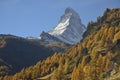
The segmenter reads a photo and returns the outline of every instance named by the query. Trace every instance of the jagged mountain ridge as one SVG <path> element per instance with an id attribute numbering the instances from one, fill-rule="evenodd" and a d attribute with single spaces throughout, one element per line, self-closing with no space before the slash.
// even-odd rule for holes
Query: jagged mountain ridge
<path id="1" fill-rule="evenodd" d="M 42 38 L 40 40 L 44 42 L 62 42 L 62 41 L 55 37 L 51 35 L 46 32 L 43 31 L 40 36 Z"/>
<path id="2" fill-rule="evenodd" d="M 65 12 L 63 16 L 61 16 L 61 18 L 57 26 L 52 29 L 53 30 L 48 31 L 48 34 L 54 37 L 57 37 L 55 38 L 59 41 L 62 41 L 68 44 L 76 44 L 78 41 L 79 43 L 82 38 L 82 36 L 84 32 L 86 29 L 84 25 L 83 25 L 79 16 L 77 12 L 75 12 L 72 8 L 68 7 L 70 8 L 66 8 Z M 48 39 L 47 37 L 47 41 L 50 41 Z M 42 38 L 44 37 L 43 35 Z M 51 39 L 50 40 L 51 42 Z"/>

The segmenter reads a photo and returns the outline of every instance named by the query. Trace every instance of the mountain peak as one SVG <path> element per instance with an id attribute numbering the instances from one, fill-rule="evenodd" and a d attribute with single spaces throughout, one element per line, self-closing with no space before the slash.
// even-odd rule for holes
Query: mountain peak
<path id="1" fill-rule="evenodd" d="M 79 18 L 80 20 L 79 15 L 75 10 L 70 7 L 69 7 L 65 9 L 65 12 L 63 16 L 62 15 L 60 22 L 62 19 L 69 18 L 74 18 L 78 19 Z"/>
<path id="2" fill-rule="evenodd" d="M 77 12 L 75 12 L 72 8 L 68 7 L 69 8 L 66 8 L 65 12 L 61 17 L 60 21 L 59 21 L 58 25 L 48 32 L 49 34 L 55 37 L 56 37 L 62 41 L 69 44 L 74 44 L 78 42 L 80 42 L 80 41 L 82 38 L 83 32 L 85 31 L 85 27 L 81 22 L 81 20 Z"/>
<path id="3" fill-rule="evenodd" d="M 65 9 L 65 14 L 70 13 L 77 13 L 70 7 L 69 7 Z"/>

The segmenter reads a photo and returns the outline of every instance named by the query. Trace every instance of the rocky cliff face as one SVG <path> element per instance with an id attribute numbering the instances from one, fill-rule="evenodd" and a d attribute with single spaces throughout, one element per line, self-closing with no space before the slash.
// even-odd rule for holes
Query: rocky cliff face
<path id="1" fill-rule="evenodd" d="M 48 33 L 43 31 L 40 36 L 40 40 L 44 42 L 62 42 L 62 41 L 58 39 L 58 38 L 53 36 Z"/>
<path id="2" fill-rule="evenodd" d="M 76 12 L 71 8 L 67 8 L 65 11 L 64 15 L 60 17 L 62 18 L 60 20 L 58 24 L 58 25 L 48 32 L 48 34 L 57 38 L 58 39 L 60 40 L 58 41 L 62 41 L 69 44 L 76 44 L 78 41 L 79 43 L 82 38 L 82 36 L 86 28 L 85 27 L 82 23 L 80 18 L 77 12 Z M 47 39 L 48 41 L 48 38 Z"/>

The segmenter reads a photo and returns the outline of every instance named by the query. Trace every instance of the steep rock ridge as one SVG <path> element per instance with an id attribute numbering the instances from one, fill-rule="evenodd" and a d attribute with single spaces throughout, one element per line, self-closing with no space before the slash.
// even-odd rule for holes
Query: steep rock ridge
<path id="1" fill-rule="evenodd" d="M 49 34 L 50 35 L 57 38 L 58 39 L 60 39 L 57 41 L 62 41 L 68 44 L 76 44 L 78 41 L 79 43 L 82 38 L 82 36 L 84 32 L 86 29 L 84 25 L 83 25 L 79 16 L 77 12 L 75 12 L 72 8 L 68 7 L 70 8 L 66 8 L 65 12 L 63 16 L 61 16 L 61 18 L 57 26 L 53 28 L 53 29 L 49 31 L 47 35 Z M 50 39 L 51 42 L 51 38 L 50 38 L 51 37 L 47 38 L 47 40 Z M 54 41 L 53 39 L 52 41 Z"/>
<path id="2" fill-rule="evenodd" d="M 85 30 L 85 26 L 81 23 L 81 20 L 79 16 L 73 9 L 69 7 L 69 8 L 66 9 L 64 14 L 65 15 L 61 16 L 61 18 L 57 26 L 48 32 L 50 34 L 65 42 L 70 44 L 74 44 L 78 42 L 80 42 L 81 38 L 82 40 L 82 35 Z"/>
<path id="3" fill-rule="evenodd" d="M 62 41 L 55 37 L 51 35 L 46 32 L 43 31 L 40 36 L 41 41 L 48 42 L 62 42 Z"/>

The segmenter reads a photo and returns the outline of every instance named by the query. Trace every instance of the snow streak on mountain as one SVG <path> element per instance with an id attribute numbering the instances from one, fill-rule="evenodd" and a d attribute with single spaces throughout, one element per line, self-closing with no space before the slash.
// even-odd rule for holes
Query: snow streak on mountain
<path id="1" fill-rule="evenodd" d="M 49 35 L 50 33 L 50 35 L 55 37 L 59 39 L 59 40 L 69 44 L 76 44 L 78 41 L 79 43 L 82 38 L 82 36 L 86 28 L 85 27 L 81 22 L 81 20 L 78 14 L 71 8 L 67 8 L 65 11 L 64 15 L 60 17 L 62 18 L 60 20 L 58 24 L 58 25 L 48 32 Z"/>

